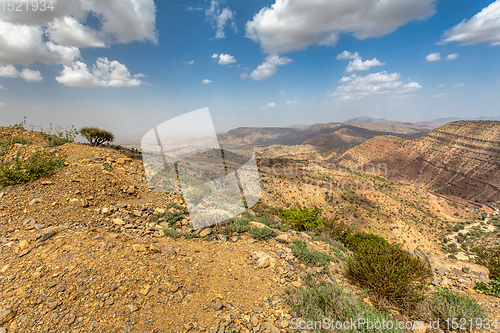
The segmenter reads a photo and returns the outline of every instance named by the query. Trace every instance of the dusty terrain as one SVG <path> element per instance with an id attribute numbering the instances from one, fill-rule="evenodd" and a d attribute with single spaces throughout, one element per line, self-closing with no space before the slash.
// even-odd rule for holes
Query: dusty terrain
<path id="1" fill-rule="evenodd" d="M 218 227 L 195 231 L 190 227 L 187 215 L 173 226 L 154 218 L 155 214 L 172 211 L 174 205 L 186 208 L 181 197 L 152 191 L 146 182 L 141 161 L 131 159 L 113 150 L 72 143 L 53 148 L 43 148 L 44 139 L 41 134 L 18 128 L 0 128 L 0 142 L 12 136 L 24 138 L 32 144 L 11 146 L 6 156 L 28 155 L 35 151 L 53 151 L 66 159 L 66 165 L 35 181 L 0 189 L 0 326 L 8 332 L 268 332 L 296 332 L 289 327 L 293 315 L 283 301 L 284 289 L 299 287 L 307 274 L 322 280 L 336 280 L 345 287 L 364 293 L 348 283 L 342 273 L 345 258 L 331 263 L 328 274 L 323 274 L 323 268 L 304 264 L 292 255 L 286 242 L 296 238 L 304 239 L 311 248 L 329 252 L 329 245 L 305 235 L 289 231 L 267 241 L 255 240 L 247 233 L 224 236 Z M 377 175 L 362 174 L 360 180 L 374 180 L 375 191 L 362 193 L 344 192 L 317 194 L 299 182 L 300 177 L 340 181 L 354 178 L 352 174 L 341 171 L 332 171 L 318 166 L 313 169 L 301 169 L 299 174 L 284 174 L 262 173 L 264 184 L 293 185 L 290 189 L 274 187 L 263 194 L 262 202 L 284 207 L 296 204 L 314 207 L 325 206 L 327 215 L 350 222 L 355 228 L 367 230 L 404 242 L 409 251 L 424 251 L 426 256 L 434 258 L 431 252 L 439 252 L 437 228 L 446 218 L 437 216 L 446 205 L 432 206 L 426 200 L 427 190 L 390 181 Z M 499 317 L 500 303 L 497 298 L 476 293 L 470 287 L 481 275 L 464 276 L 452 270 L 468 264 L 437 256 L 440 264 L 453 273 L 436 273 L 435 284 L 466 293 L 477 299 L 493 317 Z M 479 207 L 449 206 L 447 213 L 479 218 L 482 212 Z M 191 235 L 198 234 L 200 238 L 193 239 L 165 237 L 163 232 L 174 229 Z"/>

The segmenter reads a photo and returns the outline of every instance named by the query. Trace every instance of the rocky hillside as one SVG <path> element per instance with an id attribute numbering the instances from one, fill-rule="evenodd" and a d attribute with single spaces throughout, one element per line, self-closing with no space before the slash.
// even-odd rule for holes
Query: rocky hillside
<path id="1" fill-rule="evenodd" d="M 18 127 L 0 128 L 0 180 L 5 181 L 5 175 L 20 175 L 16 165 L 24 163 L 34 156 L 52 156 L 63 162 L 46 175 L 17 185 L 0 185 L 0 332 L 209 332 L 213 333 L 244 332 L 265 333 L 298 332 L 290 326 L 296 313 L 287 302 L 286 295 L 303 289 L 311 279 L 339 286 L 363 308 L 372 308 L 373 297 L 351 283 L 345 272 L 346 260 L 353 254 L 338 242 L 285 228 L 274 215 L 259 219 L 256 209 L 223 224 L 201 230 L 193 230 L 181 196 L 152 191 L 146 182 L 142 161 L 129 158 L 117 151 L 73 143 L 48 148 L 45 135 Z M 478 293 L 471 288 L 476 281 L 488 281 L 488 271 L 465 262 L 453 261 L 415 248 L 412 241 L 412 253 L 428 261 L 436 274 L 431 288 L 441 287 L 466 293 L 477 300 L 494 317 L 499 315 L 500 303 L 496 298 Z M 392 309 L 390 315 L 402 320 L 409 319 L 399 309 Z M 353 202 L 350 209 L 370 202 L 350 195 Z M 276 198 L 295 200 L 293 193 L 276 192 Z M 375 213 L 374 205 L 366 207 L 375 218 L 391 215 Z M 24 165 L 23 174 L 41 170 Z M 406 225 L 400 224 L 401 234 L 408 233 Z M 304 247 L 292 246 L 299 240 Z M 407 200 L 416 196 L 408 191 Z"/>
<path id="2" fill-rule="evenodd" d="M 347 152 L 338 162 L 371 161 L 378 163 L 386 163 L 388 167 L 388 178 L 414 184 L 424 185 L 440 194 L 456 196 L 485 203 L 490 202 L 496 202 L 500 200 L 500 121 L 459 121 L 447 124 L 431 132 L 422 138 L 405 142 L 386 137 L 382 138 L 375 138 Z"/>

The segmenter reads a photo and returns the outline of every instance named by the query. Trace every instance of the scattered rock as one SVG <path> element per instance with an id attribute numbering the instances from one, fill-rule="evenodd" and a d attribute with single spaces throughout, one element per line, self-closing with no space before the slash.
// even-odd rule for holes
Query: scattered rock
<path id="1" fill-rule="evenodd" d="M 139 310 L 139 306 L 137 304 L 133 303 L 128 305 L 127 306 L 127 307 L 130 311 L 131 313 L 135 312 Z"/>
<path id="2" fill-rule="evenodd" d="M 16 313 L 9 308 L 5 308 L 1 310 L 0 311 L 0 326 L 2 326 L 7 323 L 15 317 Z"/>
<path id="3" fill-rule="evenodd" d="M 101 208 L 101 214 L 106 215 L 110 215 L 111 213 L 110 209 L 106 207 L 102 207 L 104 208 Z"/>
<path id="4" fill-rule="evenodd" d="M 38 198 L 36 198 L 34 199 L 29 202 L 29 206 L 36 205 L 34 204 L 38 203 L 42 202 L 42 200 Z"/>
<path id="5" fill-rule="evenodd" d="M 265 224 L 258 222 L 254 221 L 250 221 L 248 224 L 249 227 L 264 228 L 268 228 Z"/>
<path id="6" fill-rule="evenodd" d="M 257 259 L 257 267 L 260 268 L 265 268 L 269 267 L 273 268 L 275 266 L 275 262 L 274 258 L 263 252 L 254 252 L 254 254 L 253 254 Z"/>
<path id="7" fill-rule="evenodd" d="M 223 306 L 223 304 L 221 300 L 217 299 L 214 305 L 214 310 L 217 311 L 221 310 Z"/>
<path id="8" fill-rule="evenodd" d="M 147 250 L 144 246 L 137 244 L 133 244 L 135 245 L 132 245 L 133 250 L 137 252 L 146 252 Z"/>
<path id="9" fill-rule="evenodd" d="M 227 236 L 223 234 L 218 234 L 217 237 L 219 240 L 226 242 L 227 240 Z"/>
<path id="10" fill-rule="evenodd" d="M 19 249 L 22 250 L 26 249 L 29 245 L 28 241 L 24 240 L 22 240 L 19 245 Z"/>
<path id="11" fill-rule="evenodd" d="M 177 292 L 179 288 L 180 287 L 176 284 L 172 284 L 169 289 L 172 293 Z"/>
<path id="12" fill-rule="evenodd" d="M 211 228 L 206 228 L 202 230 L 199 235 L 201 237 L 205 237 L 211 234 Z"/>
<path id="13" fill-rule="evenodd" d="M 145 296 L 149 293 L 151 289 L 151 285 L 147 284 L 145 285 L 140 289 L 140 293 Z"/>
<path id="14" fill-rule="evenodd" d="M 124 226 L 125 224 L 125 223 L 122 219 L 118 218 L 113 219 L 112 221 L 114 224 Z"/>
<path id="15" fill-rule="evenodd" d="M 82 207 L 89 207 L 89 203 L 87 199 L 81 199 L 81 203 Z"/>
<path id="16" fill-rule="evenodd" d="M 287 244 L 291 242 L 290 238 L 289 238 L 288 234 L 282 234 L 275 237 L 276 241 L 278 241 L 278 242 Z"/>
<path id="17" fill-rule="evenodd" d="M 126 194 L 127 193 L 131 195 L 135 194 L 136 190 L 135 186 L 131 186 L 126 190 Z"/>
<path id="18" fill-rule="evenodd" d="M 151 244 L 149 248 L 152 252 L 157 253 L 161 253 L 161 249 L 157 246 L 153 244 Z"/>
<path id="19" fill-rule="evenodd" d="M 174 256 L 176 253 L 175 247 L 173 246 L 169 246 L 165 247 L 165 252 L 169 255 Z"/>
<path id="20" fill-rule="evenodd" d="M 114 304 L 114 299 L 111 297 L 107 299 L 106 298 L 105 305 L 110 306 Z"/>

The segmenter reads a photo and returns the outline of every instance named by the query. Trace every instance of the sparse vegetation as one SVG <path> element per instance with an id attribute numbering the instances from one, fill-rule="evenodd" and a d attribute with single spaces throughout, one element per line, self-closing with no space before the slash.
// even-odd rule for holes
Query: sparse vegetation
<path id="1" fill-rule="evenodd" d="M 273 230 L 267 227 L 263 228 L 262 228 L 253 227 L 249 229 L 249 232 L 252 237 L 256 239 L 266 240 L 272 237 L 276 237 L 277 235 L 276 231 Z"/>
<path id="2" fill-rule="evenodd" d="M 21 158 L 19 154 L 12 160 L 6 160 L 4 159 L 0 160 L 0 186 L 8 186 L 23 183 L 37 179 L 48 174 L 56 169 L 64 166 L 64 159 L 55 155 L 57 154 L 42 151 L 38 151 L 26 158 Z"/>
<path id="3" fill-rule="evenodd" d="M 114 140 L 114 136 L 111 132 L 95 127 L 84 127 L 79 130 L 79 134 L 86 138 L 89 142 L 91 145 L 96 147 L 102 144 L 107 142 L 111 142 Z"/>
<path id="4" fill-rule="evenodd" d="M 321 212 L 319 209 L 309 208 L 294 207 L 287 209 L 280 212 L 280 215 L 284 220 L 287 223 L 296 230 L 301 231 L 305 231 L 310 230 L 314 228 L 322 226 L 322 221 Z"/>
<path id="5" fill-rule="evenodd" d="M 315 265 L 319 265 L 326 266 L 331 261 L 335 261 L 334 257 L 326 253 L 318 251 L 311 249 L 309 249 L 305 241 L 301 240 L 294 240 L 293 245 L 290 245 L 290 247 L 297 258 L 307 263 Z"/>
<path id="6" fill-rule="evenodd" d="M 351 280 L 359 285 L 370 289 L 382 297 L 388 300 L 396 303 L 404 307 L 412 306 L 423 299 L 423 294 L 427 288 L 432 275 L 431 269 L 421 261 L 402 249 L 401 244 L 395 243 L 390 243 L 381 237 L 372 234 L 364 233 L 357 233 L 347 237 L 348 244 L 354 252 L 354 256 L 348 259 L 348 275 Z"/>
<path id="7" fill-rule="evenodd" d="M 485 294 L 500 297 L 500 280 L 492 280 L 487 283 L 482 282 L 478 282 L 474 287 L 474 289 L 483 291 Z"/>
<path id="8" fill-rule="evenodd" d="M 184 239 L 189 239 L 200 238 L 200 236 L 198 234 L 187 232 L 178 231 L 174 229 L 164 229 L 164 236 L 169 237 L 176 239 L 182 237 L 186 238 Z"/>
<path id="9" fill-rule="evenodd" d="M 460 295 L 449 291 L 445 289 L 440 289 L 431 297 L 430 306 L 431 313 L 437 318 L 439 318 L 442 329 L 452 329 L 451 321 L 455 318 L 457 322 L 464 319 L 467 323 L 470 319 L 474 324 L 476 319 L 482 319 L 487 318 L 485 312 L 476 301 L 465 295 Z M 469 330 L 470 325 L 466 324 L 463 329 Z M 453 329 L 455 331 L 460 331 L 460 329 Z"/>
<path id="10" fill-rule="evenodd" d="M 318 282 L 311 278 L 307 278 L 303 286 L 297 289 L 288 288 L 286 291 L 286 302 L 292 309 L 296 318 L 300 317 L 310 322 L 321 322 L 326 318 L 336 321 L 344 322 L 356 318 L 363 318 L 368 321 L 377 322 L 387 321 L 391 319 L 369 307 L 360 300 L 358 296 L 334 283 Z M 365 325 L 356 328 L 344 329 L 339 330 L 342 332 L 404 332 L 396 328 L 392 329 L 381 329 L 369 328 Z M 318 325 L 315 330 L 312 326 L 308 330 L 320 332 L 332 329 L 331 327 L 324 326 L 320 327 Z"/>
<path id="11" fill-rule="evenodd" d="M 490 273 L 490 278 L 495 280 L 500 279 L 500 248 L 489 248 L 479 247 L 474 249 L 476 256 L 476 263 L 483 266 L 487 267 Z"/>

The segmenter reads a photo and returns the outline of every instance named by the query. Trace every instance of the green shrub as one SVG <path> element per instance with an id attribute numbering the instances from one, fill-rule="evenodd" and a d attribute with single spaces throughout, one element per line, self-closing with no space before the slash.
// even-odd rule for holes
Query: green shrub
<path id="1" fill-rule="evenodd" d="M 445 289 L 439 289 L 431 298 L 429 306 L 432 314 L 439 319 L 441 328 L 444 329 L 452 329 L 452 322 L 453 318 L 457 319 L 456 321 L 460 323 L 460 321 L 465 319 L 467 321 L 471 319 L 474 324 L 476 319 L 483 319 L 487 318 L 485 312 L 477 302 L 466 295 L 462 295 L 456 294 Z M 464 328 L 468 330 L 471 326 L 466 322 Z M 460 329 L 454 329 L 457 331 Z"/>
<path id="2" fill-rule="evenodd" d="M 318 209 L 308 208 L 293 207 L 288 209 L 287 209 L 280 212 L 280 216 L 293 228 L 299 231 L 306 231 L 316 227 L 320 227 L 322 224 L 322 218 L 320 214 L 322 212 Z"/>
<path id="3" fill-rule="evenodd" d="M 485 294 L 500 297 L 500 281 L 496 280 L 492 280 L 487 284 L 483 282 L 478 282 L 474 287 L 474 289 L 483 291 Z"/>
<path id="4" fill-rule="evenodd" d="M 48 139 L 48 143 L 43 146 L 46 147 L 55 147 L 68 143 L 73 142 L 73 141 L 66 138 L 60 137 L 51 137 Z"/>
<path id="5" fill-rule="evenodd" d="M 325 220 L 323 224 L 324 225 L 324 229 L 323 229 L 328 235 L 334 239 L 345 243 L 347 236 L 351 234 L 352 230 L 346 223 L 342 221 L 338 222 L 338 221 L 334 219 L 332 220 Z"/>
<path id="6" fill-rule="evenodd" d="M 377 235 L 371 233 L 363 232 L 355 232 L 357 233 L 347 235 L 345 238 L 345 243 L 352 251 L 356 251 L 359 247 L 365 244 L 375 247 L 380 246 L 385 246 L 389 244 L 386 239 Z"/>
<path id="7" fill-rule="evenodd" d="M 41 177 L 48 174 L 52 171 L 56 169 L 64 166 L 64 160 L 53 153 L 39 151 L 34 153 L 25 160 L 21 159 L 19 153 L 14 160 L 10 161 L 0 160 L 0 186 L 8 186 L 23 183 L 40 178 Z"/>
<path id="8" fill-rule="evenodd" d="M 171 237 L 175 239 L 182 237 L 186 238 L 184 239 L 189 239 L 200 238 L 200 236 L 198 234 L 187 232 L 178 231 L 174 229 L 164 229 L 163 232 L 164 232 L 164 236 L 169 237 Z"/>
<path id="9" fill-rule="evenodd" d="M 347 272 L 350 279 L 361 286 L 372 290 L 384 298 L 405 307 L 416 303 L 423 300 L 423 295 L 433 275 L 429 267 L 421 261 L 402 249 L 400 244 L 387 242 L 385 239 L 374 235 L 369 236 L 365 233 L 356 233 L 350 240 L 356 238 L 354 255 L 348 259 L 348 268 Z"/>
<path id="10" fill-rule="evenodd" d="M 500 248 L 490 248 L 478 247 L 474 249 L 476 256 L 476 263 L 483 266 L 487 267 L 490 273 L 490 278 L 496 280 L 500 280 Z"/>
<path id="11" fill-rule="evenodd" d="M 309 249 L 305 241 L 301 240 L 294 240 L 293 243 L 290 247 L 297 258 L 307 263 L 315 265 L 321 265 L 325 266 L 329 264 L 330 261 L 335 261 L 334 257 L 326 253 L 318 251 L 311 249 Z"/>
<path id="12" fill-rule="evenodd" d="M 355 323 L 359 317 L 372 322 L 387 322 L 391 319 L 364 304 L 357 295 L 334 283 L 318 282 L 310 277 L 305 280 L 305 284 L 298 288 L 294 288 L 290 287 L 286 289 L 285 301 L 291 307 L 295 318 L 303 318 L 309 322 L 321 322 L 326 318 L 336 321 L 344 322 L 353 320 Z M 323 325 L 320 330 L 317 326 L 315 331 L 322 332 L 330 331 L 353 332 L 385 332 L 389 333 L 394 332 L 402 333 L 405 332 L 397 328 L 391 329 L 382 329 L 378 330 L 365 325 L 354 328 L 337 330 Z M 293 322 L 290 324 L 298 326 L 298 322 Z M 290 326 L 294 329 L 299 327 Z M 311 332 L 314 328 L 309 329 Z"/>
<path id="13" fill-rule="evenodd" d="M 256 239 L 260 239 L 264 240 L 268 239 L 272 237 L 276 237 L 277 235 L 276 231 L 266 227 L 264 228 L 253 227 L 249 229 L 249 232 L 252 237 Z"/>
<path id="14" fill-rule="evenodd" d="M 113 171 L 114 169 L 113 165 L 107 162 L 104 162 L 102 165 L 105 170 L 109 172 Z"/>
<path id="15" fill-rule="evenodd" d="M 89 142 L 91 145 L 96 147 L 102 144 L 107 142 L 111 142 L 114 140 L 114 136 L 111 132 L 95 127 L 84 127 L 80 129 L 79 134 L 86 138 Z"/>

